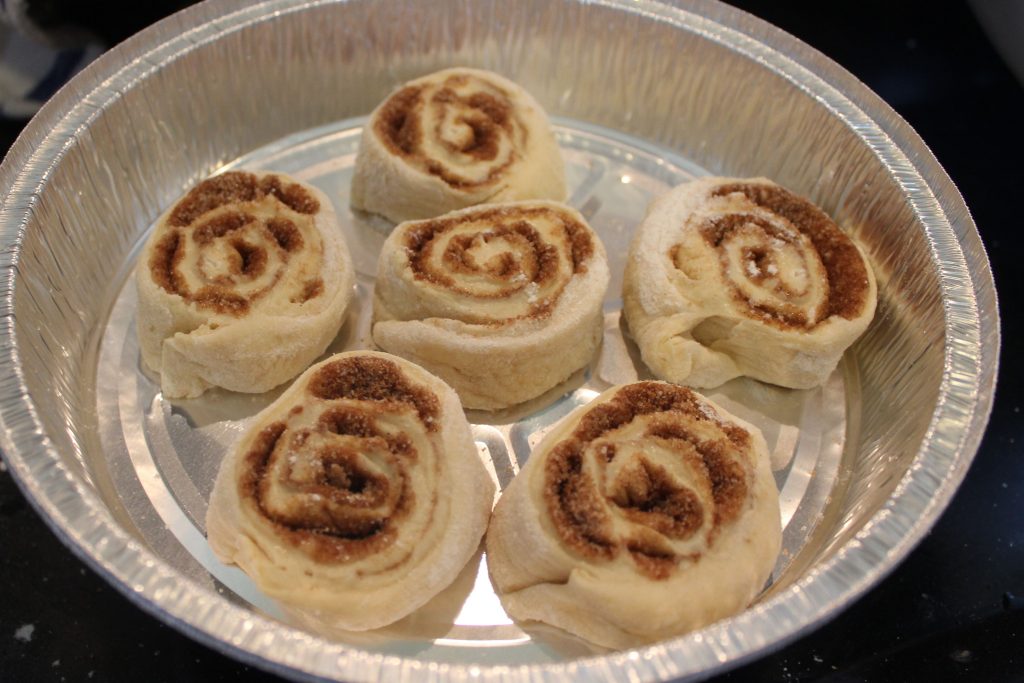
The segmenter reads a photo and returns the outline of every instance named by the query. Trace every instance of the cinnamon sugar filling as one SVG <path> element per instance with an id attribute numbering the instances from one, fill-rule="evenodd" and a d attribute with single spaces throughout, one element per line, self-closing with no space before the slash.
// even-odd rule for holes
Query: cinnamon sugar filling
<path id="1" fill-rule="evenodd" d="M 207 179 L 199 183 L 180 200 L 171 213 L 168 221 L 171 226 L 186 227 L 204 214 L 222 206 L 238 202 L 250 202 L 259 200 L 268 195 L 272 195 L 287 207 L 301 214 L 313 215 L 319 211 L 319 202 L 304 188 L 297 184 L 283 182 L 279 176 L 269 175 L 259 178 L 254 174 L 242 171 L 231 171 Z"/>
<path id="2" fill-rule="evenodd" d="M 281 279 L 280 269 L 271 272 L 265 285 L 242 292 L 238 286 L 253 282 L 267 274 L 270 262 L 269 250 L 277 252 L 279 261 L 284 264 L 306 246 L 301 229 L 287 216 L 272 217 L 264 221 L 241 208 L 222 211 L 208 218 L 203 218 L 213 211 L 230 205 L 242 207 L 272 195 L 284 211 L 313 216 L 320 208 L 317 199 L 300 185 L 284 182 L 279 176 L 269 175 L 261 178 L 251 173 L 237 171 L 227 173 L 202 181 L 175 205 L 168 218 L 166 232 L 158 241 L 150 257 L 149 266 L 153 281 L 168 293 L 177 295 L 201 309 L 237 317 L 247 314 L 255 302 L 265 296 Z M 291 297 L 292 302 L 303 303 L 323 294 L 323 282 L 318 277 L 304 283 L 301 290 Z M 196 259 L 195 276 L 202 284 L 190 287 L 184 269 L 191 259 Z M 213 274 L 206 273 L 203 266 L 211 260 L 215 265 Z"/>
<path id="3" fill-rule="evenodd" d="M 479 319 L 465 322 L 504 324 L 519 319 L 541 319 L 549 316 L 567 283 L 559 270 L 560 254 L 565 254 L 574 275 L 584 274 L 595 247 L 590 231 L 570 215 L 549 207 L 502 207 L 481 209 L 462 216 L 421 221 L 409 227 L 404 237 L 410 268 L 415 278 L 463 296 L 486 300 L 506 298 L 531 286 L 543 293 L 523 314 L 504 320 Z M 476 276 L 498 285 L 492 292 L 464 287 L 459 283 Z M 474 253 L 475 248 L 493 243 L 502 244 L 505 249 L 481 261 Z M 446 234 L 459 228 L 463 223 L 480 224 L 480 231 L 454 235 L 445 241 Z M 556 226 L 553 241 L 534 226 L 544 221 L 553 221 Z M 439 261 L 445 270 L 436 269 Z"/>
<path id="4" fill-rule="evenodd" d="M 860 315 L 867 304 L 869 281 L 865 263 L 858 249 L 825 212 L 807 200 L 781 187 L 749 183 L 730 183 L 714 188 L 711 197 L 722 197 L 739 192 L 755 205 L 784 219 L 808 239 L 813 248 L 813 253 L 805 252 L 803 244 L 788 231 L 759 216 L 743 213 L 725 215 L 709 220 L 700 227 L 701 234 L 712 248 L 718 249 L 730 235 L 748 226 L 755 226 L 764 236 L 764 247 L 745 249 L 743 255 L 747 268 L 747 279 L 758 286 L 768 283 L 777 303 L 752 302 L 734 283 L 731 290 L 733 298 L 754 318 L 783 329 L 809 329 L 832 316 L 852 319 Z M 782 244 L 801 253 L 810 273 L 818 261 L 824 269 L 827 280 L 827 298 L 811 315 L 790 303 L 798 294 L 785 286 L 785 280 L 774 277 L 779 267 L 774 260 L 774 249 Z M 673 263 L 677 263 L 678 249 L 678 244 L 668 252 Z M 728 261 L 724 252 L 722 258 L 723 274 L 728 272 Z"/>
<path id="5" fill-rule="evenodd" d="M 526 142 L 527 132 L 515 115 L 515 107 L 508 93 L 494 84 L 476 77 L 457 75 L 448 77 L 442 84 L 406 86 L 388 98 L 382 106 L 374 123 L 374 132 L 391 152 L 400 156 L 409 164 L 440 179 L 454 189 L 473 190 L 495 184 L 511 165 L 518 161 Z M 489 173 L 480 180 L 469 179 L 460 170 L 460 162 L 468 167 L 484 164 Z M 435 158 L 428 150 L 430 143 L 438 144 L 447 153 L 449 160 Z M 504 139 L 510 140 L 511 148 L 504 160 L 499 157 Z M 474 87 L 476 91 L 461 95 L 457 90 Z M 458 123 L 458 134 L 452 134 L 450 122 Z M 424 121 L 433 121 L 434 125 L 425 130 Z"/>
<path id="6" fill-rule="evenodd" d="M 345 403 L 328 403 L 311 423 L 301 420 L 302 405 L 293 407 L 285 418 L 262 428 L 243 457 L 237 489 L 241 498 L 271 525 L 278 537 L 320 563 L 351 562 L 380 552 L 395 542 L 399 523 L 410 515 L 417 500 L 410 483 L 411 470 L 421 458 L 410 436 L 380 426 L 379 414 L 414 409 L 422 421 L 425 432 L 437 431 L 440 407 L 437 397 L 428 390 L 410 383 L 397 365 L 383 358 L 349 357 L 323 366 L 306 385 L 310 397 L 326 402 L 349 399 L 376 403 L 372 408 Z M 433 511 L 437 498 L 418 502 Z M 291 418 L 298 419 L 297 426 L 289 426 Z"/>
<path id="7" fill-rule="evenodd" d="M 440 408 L 439 400 L 431 391 L 413 384 L 406 379 L 401 369 L 392 361 L 377 357 L 354 356 L 335 361 L 320 368 L 309 382 L 307 389 L 311 396 L 323 400 L 346 398 L 384 403 L 407 403 L 413 406 L 429 432 L 437 431 Z"/>
<path id="8" fill-rule="evenodd" d="M 622 388 L 614 398 L 587 411 L 569 437 L 555 445 L 545 465 L 544 498 L 552 522 L 565 547 L 588 560 L 602 562 L 627 552 L 639 572 L 654 580 L 667 579 L 681 560 L 695 558 L 694 554 L 678 555 L 669 541 L 689 539 L 704 528 L 708 545 L 712 543 L 722 527 L 735 522 L 747 501 L 750 436 L 743 428 L 718 420 L 695 393 L 684 387 L 652 382 L 642 382 Z M 612 469 L 620 450 L 613 441 L 593 443 L 638 418 L 657 415 L 645 428 L 644 439 L 657 440 L 664 450 L 681 459 L 698 480 L 696 486 L 710 496 L 714 508 L 706 511 L 700 493 L 677 481 L 663 466 L 640 454 Z M 695 420 L 713 427 L 714 438 L 700 437 L 687 428 L 686 422 Z M 624 532 L 614 522 L 615 517 L 631 522 Z M 592 468 L 583 467 L 587 451 L 593 452 Z"/>

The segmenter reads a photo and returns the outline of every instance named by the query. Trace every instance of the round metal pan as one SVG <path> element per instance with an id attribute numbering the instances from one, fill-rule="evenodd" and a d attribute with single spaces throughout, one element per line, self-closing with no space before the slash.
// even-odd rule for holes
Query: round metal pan
<path id="1" fill-rule="evenodd" d="M 108 580 L 157 617 L 227 653 L 290 677 L 369 681 L 414 675 L 446 680 L 672 679 L 705 676 L 780 646 L 835 614 L 887 574 L 934 524 L 964 476 L 984 431 L 994 390 L 1000 336 L 994 286 L 980 239 L 958 192 L 918 136 L 880 99 L 827 58 L 777 29 L 727 6 L 709 2 L 543 1 L 363 2 L 275 0 L 257 3 L 229 0 L 201 4 L 160 22 L 106 54 L 58 93 L 30 123 L 0 168 L 0 273 L 0 443 L 15 479 L 61 539 Z M 770 585 L 748 611 L 688 635 L 627 653 L 601 651 L 558 631 L 510 621 L 497 603 L 480 556 L 440 598 L 396 626 L 369 634 L 316 634 L 289 620 L 235 569 L 220 565 L 206 546 L 202 521 L 213 473 L 229 441 L 271 397 L 213 392 L 195 401 L 166 401 L 138 360 L 131 272 L 138 247 L 155 218 L 189 185 L 210 174 L 237 166 L 287 171 L 318 185 L 334 200 L 356 261 L 358 300 L 332 350 L 365 347 L 376 252 L 384 235 L 348 211 L 348 186 L 358 135 L 366 115 L 393 87 L 409 78 L 454 64 L 489 68 L 520 82 L 552 113 L 567 165 L 571 203 L 584 213 L 606 243 L 613 271 L 602 352 L 590 367 L 536 403 L 496 415 L 470 413 L 475 435 L 502 488 L 527 456 L 530 444 L 557 419 L 610 384 L 645 376 L 618 324 L 621 266 L 631 233 L 652 197 L 696 175 L 768 176 L 817 202 L 865 247 L 879 281 L 877 317 L 823 388 L 798 393 L 739 379 L 710 393 L 767 433 L 783 505 L 784 547 Z"/>

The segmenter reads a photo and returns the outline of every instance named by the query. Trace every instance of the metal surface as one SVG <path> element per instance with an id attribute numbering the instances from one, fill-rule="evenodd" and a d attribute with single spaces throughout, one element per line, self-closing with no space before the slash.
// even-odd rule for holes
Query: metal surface
<path id="1" fill-rule="evenodd" d="M 995 294 L 983 249 L 960 196 L 916 135 L 870 92 L 822 56 L 773 28 L 721 5 L 696 2 L 681 9 L 652 3 L 342 2 L 207 3 L 166 20 L 108 54 L 56 96 L 32 122 L 0 169 L 3 286 L 0 415 L 5 455 L 27 494 L 66 542 L 144 608 L 217 647 L 284 674 L 361 680 L 429 674 L 440 678 L 699 677 L 781 644 L 836 612 L 890 570 L 925 533 L 948 502 L 977 447 L 990 408 L 999 346 Z M 317 636 L 287 623 L 238 571 L 217 564 L 201 535 L 206 497 L 224 445 L 268 399 L 216 392 L 196 401 L 165 402 L 139 365 L 132 323 L 134 291 L 126 279 L 144 230 L 194 180 L 232 164 L 288 171 L 319 185 L 337 201 L 358 270 L 360 298 L 334 348 L 364 345 L 379 228 L 355 220 L 347 210 L 347 186 L 360 120 L 398 81 L 456 62 L 495 69 L 522 83 L 555 115 L 569 168 L 571 202 L 587 216 L 607 244 L 613 271 L 602 354 L 588 371 L 536 404 L 498 416 L 471 415 L 481 447 L 504 485 L 547 425 L 609 383 L 629 379 L 638 368 L 616 321 L 624 246 L 650 197 L 693 174 L 766 175 L 818 201 L 866 246 L 880 282 L 877 320 L 822 390 L 792 393 L 741 379 L 711 394 L 766 429 L 783 498 L 784 549 L 770 587 L 751 610 L 696 633 L 632 653 L 596 653 L 583 642 L 543 627 L 522 630 L 504 617 L 479 562 L 422 612 L 381 633 Z"/>

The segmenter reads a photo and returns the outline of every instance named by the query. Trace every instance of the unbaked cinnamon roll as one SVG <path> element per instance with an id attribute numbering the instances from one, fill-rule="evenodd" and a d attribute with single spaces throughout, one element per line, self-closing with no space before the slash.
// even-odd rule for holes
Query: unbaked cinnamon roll
<path id="1" fill-rule="evenodd" d="M 624 277 L 624 314 L 645 362 L 657 378 L 698 387 L 713 387 L 740 375 L 801 390 L 822 384 L 835 369 L 844 351 L 864 332 L 874 315 L 877 294 L 874 276 L 860 248 L 820 208 L 767 179 L 702 178 L 675 188 L 652 204 L 631 245 Z"/>
<path id="2" fill-rule="evenodd" d="M 533 201 L 491 205 L 460 210 L 431 220 L 402 223 L 392 232 L 381 250 L 375 290 L 373 340 L 381 349 L 408 358 L 441 377 L 457 391 L 466 408 L 497 409 L 532 399 L 555 386 L 589 362 L 601 341 L 601 308 L 609 277 L 604 247 L 578 211 L 554 202 Z"/>
<path id="3" fill-rule="evenodd" d="M 296 376 L 324 351 L 337 334 L 353 291 L 354 275 L 349 253 L 330 201 L 317 189 L 281 174 L 232 171 L 201 181 L 160 218 L 141 255 L 136 271 L 138 298 L 137 327 L 143 361 L 160 374 L 161 389 L 167 397 L 194 397 L 213 386 L 249 393 L 264 392 Z"/>
<path id="4" fill-rule="evenodd" d="M 546 115 L 534 98 L 518 85 L 492 72 L 458 68 L 441 71 L 406 83 L 375 109 L 364 129 L 351 188 L 351 205 L 355 208 L 379 214 L 395 222 L 427 218 L 480 203 L 532 199 L 565 199 L 564 163 Z"/>
<path id="5" fill-rule="evenodd" d="M 332 629 L 366 630 L 389 624 L 414 611 L 453 581 L 478 547 L 490 513 L 495 488 L 480 458 L 455 392 L 435 377 L 403 359 L 375 352 L 347 352 L 332 357 L 308 369 L 273 404 L 260 413 L 220 466 L 207 516 L 208 539 L 215 554 L 225 562 L 238 565 L 269 596 L 310 622 Z"/>
<path id="6" fill-rule="evenodd" d="M 766 444 L 759 431 L 687 388 L 660 382 L 643 382 L 614 387 L 563 419 L 533 450 L 527 463 L 498 501 L 486 538 L 488 567 L 505 609 L 514 619 L 545 621 L 605 647 L 628 648 L 681 634 L 741 611 L 756 597 L 769 577 L 782 543 L 779 504 Z"/>

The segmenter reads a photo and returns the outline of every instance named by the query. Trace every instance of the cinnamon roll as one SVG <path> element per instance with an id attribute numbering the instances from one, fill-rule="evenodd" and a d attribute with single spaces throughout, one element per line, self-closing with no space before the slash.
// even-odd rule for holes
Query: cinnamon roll
<path id="1" fill-rule="evenodd" d="M 822 384 L 835 368 L 844 351 L 864 332 L 874 315 L 877 294 L 875 278 L 861 249 L 818 207 L 767 179 L 702 178 L 676 188 L 652 204 L 630 247 L 624 278 L 624 314 L 645 362 L 657 378 L 698 387 L 713 387 L 740 375 L 791 388 L 806 389 Z"/>
<path id="2" fill-rule="evenodd" d="M 169 397 L 195 397 L 214 385 L 238 392 L 261 393 L 296 376 L 324 351 L 337 334 L 353 290 L 354 274 L 350 256 L 330 201 L 317 189 L 281 174 L 232 171 L 201 181 L 160 218 L 143 250 L 136 271 L 138 298 L 137 328 L 143 362 L 160 374 L 162 392 Z"/>
<path id="3" fill-rule="evenodd" d="M 380 348 L 419 363 L 452 385 L 467 408 L 496 409 L 526 401 L 557 385 L 589 362 L 600 343 L 602 302 L 609 278 L 605 248 L 578 211 L 554 202 L 532 201 L 474 207 L 429 220 L 401 223 L 387 239 L 380 254 L 374 304 L 373 342 Z"/>
<path id="4" fill-rule="evenodd" d="M 207 516 L 207 534 L 212 549 L 222 561 L 240 566 L 264 592 L 307 622 L 331 629 L 367 630 L 389 624 L 417 609 L 451 583 L 478 548 L 493 502 L 494 486 L 483 465 L 455 393 L 440 380 L 405 360 L 377 352 L 349 352 L 336 355 L 308 369 L 271 405 L 260 413 L 220 466 Z"/>
<path id="5" fill-rule="evenodd" d="M 487 559 L 494 584 L 510 617 L 547 622 L 608 648 L 628 648 L 685 633 L 742 610 L 755 598 L 769 577 L 781 545 L 780 509 L 767 448 L 761 433 L 686 387 L 650 381 L 617 386 L 565 417 L 533 450 L 527 463 L 498 501 L 486 538 Z"/>
<path id="6" fill-rule="evenodd" d="M 480 203 L 532 199 L 565 200 L 564 164 L 547 116 L 532 96 L 515 83 L 488 71 L 458 68 L 437 72 L 404 84 L 375 109 L 365 127 L 357 156 L 351 190 L 351 207 L 381 215 L 395 222 L 428 218 Z"/>

